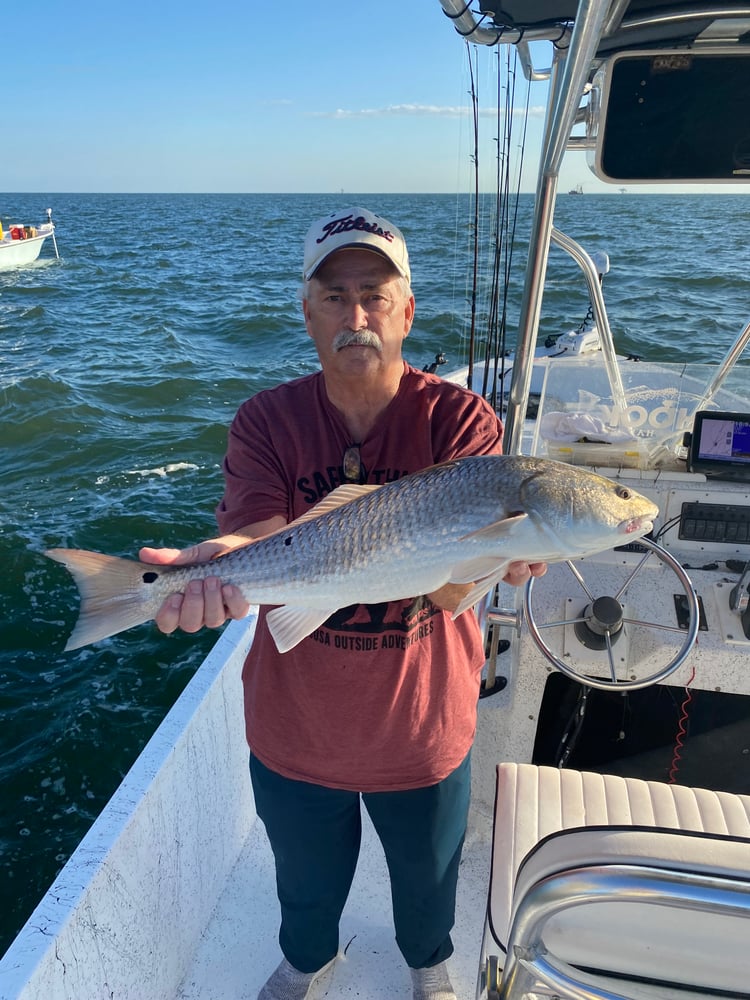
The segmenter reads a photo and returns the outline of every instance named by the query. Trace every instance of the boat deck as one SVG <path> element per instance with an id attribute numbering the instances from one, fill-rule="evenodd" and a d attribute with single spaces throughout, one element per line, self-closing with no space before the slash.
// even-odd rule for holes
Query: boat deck
<path id="1" fill-rule="evenodd" d="M 253 1000 L 281 957 L 277 941 L 279 913 L 275 890 L 272 854 L 262 824 L 255 822 L 196 953 L 195 960 L 177 994 L 178 1000 Z M 332 970 L 317 982 L 309 998 L 358 998 L 362 1000 L 411 997 L 411 985 L 408 969 L 395 943 L 391 915 L 389 882 L 383 853 L 366 811 L 363 809 L 363 844 L 353 886 L 341 923 L 340 955 Z M 490 846 L 486 834 L 489 818 L 481 823 L 471 822 L 464 851 L 458 893 L 456 926 L 453 935 L 455 952 L 448 964 L 458 1000 L 474 998 L 486 901 Z"/>

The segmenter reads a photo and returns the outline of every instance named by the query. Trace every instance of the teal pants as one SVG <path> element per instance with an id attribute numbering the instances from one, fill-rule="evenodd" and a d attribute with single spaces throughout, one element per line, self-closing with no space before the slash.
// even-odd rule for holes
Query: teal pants
<path id="1" fill-rule="evenodd" d="M 281 907 L 280 947 L 287 960 L 301 972 L 315 972 L 336 955 L 339 945 L 339 922 L 352 883 L 361 841 L 360 794 L 283 778 L 251 755 L 250 769 L 258 813 L 266 828 L 275 858 L 278 895 Z M 446 959 L 454 951 L 450 935 L 454 920 L 457 877 L 467 820 L 470 792 L 470 755 L 443 781 L 428 787 L 408 791 L 365 793 L 361 796 L 383 846 L 389 870 L 396 941 L 408 965 L 413 968 L 429 967 Z"/>

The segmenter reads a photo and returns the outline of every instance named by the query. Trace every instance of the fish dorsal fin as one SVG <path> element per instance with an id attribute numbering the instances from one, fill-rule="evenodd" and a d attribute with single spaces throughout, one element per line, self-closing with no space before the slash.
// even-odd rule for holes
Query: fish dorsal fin
<path id="1" fill-rule="evenodd" d="M 309 635 L 325 622 L 337 609 L 333 608 L 322 609 L 306 608 L 285 605 L 273 608 L 267 614 L 266 621 L 272 637 L 280 653 L 285 653 Z"/>
<path id="2" fill-rule="evenodd" d="M 379 484 L 346 484 L 335 489 L 311 509 L 285 526 L 283 530 L 315 519 L 350 502 L 381 488 Z"/>
<path id="3" fill-rule="evenodd" d="M 516 532 L 523 527 L 528 520 L 528 514 L 524 513 L 518 513 L 487 525 L 462 537 L 459 541 L 464 541 L 469 539 L 478 540 L 484 539 L 491 540 Z"/>

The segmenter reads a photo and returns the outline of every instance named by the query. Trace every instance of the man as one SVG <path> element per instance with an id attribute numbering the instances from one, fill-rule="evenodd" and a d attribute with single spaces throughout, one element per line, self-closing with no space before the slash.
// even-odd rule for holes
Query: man
<path id="1" fill-rule="evenodd" d="M 469 586 L 448 585 L 437 592 L 383 605 L 345 607 L 289 652 L 279 654 L 265 624 L 265 608 L 243 671 L 246 725 L 255 800 L 274 852 L 282 918 L 279 938 L 284 959 L 260 992 L 259 1000 L 304 1000 L 315 977 L 337 957 L 339 920 L 351 885 L 360 845 L 360 801 L 364 802 L 383 845 L 390 871 L 397 943 L 410 968 L 416 1000 L 455 999 L 448 972 L 457 878 L 469 804 L 469 755 L 474 736 L 483 644 L 473 612 L 450 616 Z M 182 552 L 145 550 L 140 557 L 158 562 L 203 560 L 286 525 L 345 481 L 382 483 L 459 456 L 501 452 L 502 425 L 482 397 L 405 365 L 401 349 L 415 316 L 407 248 L 400 230 L 364 208 L 338 212 L 313 224 L 305 240 L 303 314 L 322 366 L 319 372 L 260 393 L 242 405 L 233 422 L 224 467 L 226 489 L 216 515 L 224 536 Z M 157 620 L 162 631 L 193 630 L 248 613 L 239 591 L 212 578 L 168 599 Z M 506 578 L 517 585 L 544 571 L 544 566 L 517 563 Z"/>

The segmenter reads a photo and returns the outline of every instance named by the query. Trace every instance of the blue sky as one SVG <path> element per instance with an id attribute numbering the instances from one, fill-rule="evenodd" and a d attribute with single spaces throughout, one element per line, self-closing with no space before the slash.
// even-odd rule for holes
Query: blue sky
<path id="1" fill-rule="evenodd" d="M 436 0 L 325 0 L 274 2 L 223 0 L 200 4 L 191 0 L 134 0 L 118 5 L 103 0 L 4 2 L 0 21 L 6 57 L 2 109 L 5 155 L 1 188 L 7 191 L 302 192 L 455 192 L 469 184 L 468 74 L 465 48 Z"/>
<path id="2" fill-rule="evenodd" d="M 102 0 L 4 0 L 0 22 L 5 60 L 1 119 L 5 153 L 0 189 L 10 192 L 453 192 L 471 186 L 472 133 L 468 112 L 469 75 L 466 48 L 435 0 L 290 0 L 284 3 L 241 0 L 131 0 L 121 5 Z M 561 189 L 581 183 L 586 191 L 612 191 L 592 176 L 580 152 L 562 170 Z M 534 112 L 529 123 L 528 146 L 538 148 L 543 116 Z M 494 104 L 490 81 L 480 73 L 479 86 L 485 107 Z M 529 100 L 535 110 L 543 104 L 546 85 L 534 84 Z M 491 144 L 496 130 L 488 117 L 482 127 Z M 534 190 L 530 173 L 521 187 Z M 494 174 L 494 165 L 482 156 L 484 167 Z M 516 88 L 525 102 L 525 82 Z"/>

